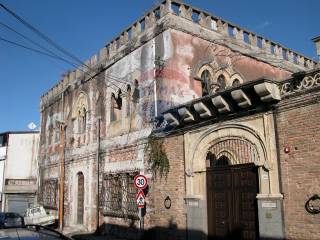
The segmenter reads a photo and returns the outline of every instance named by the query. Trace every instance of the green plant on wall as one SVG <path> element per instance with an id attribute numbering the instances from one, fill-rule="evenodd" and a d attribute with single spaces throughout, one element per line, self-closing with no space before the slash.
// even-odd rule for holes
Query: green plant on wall
<path id="1" fill-rule="evenodd" d="M 148 141 L 146 145 L 146 150 L 148 158 L 147 161 L 150 168 L 155 177 L 159 175 L 161 177 L 165 176 L 166 178 L 170 168 L 169 160 L 163 145 L 164 140 L 161 138 L 157 138 L 153 136 L 149 136 Z"/>

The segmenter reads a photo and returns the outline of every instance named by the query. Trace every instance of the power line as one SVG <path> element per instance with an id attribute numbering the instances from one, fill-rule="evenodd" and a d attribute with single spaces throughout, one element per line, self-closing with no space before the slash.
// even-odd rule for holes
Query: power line
<path id="1" fill-rule="evenodd" d="M 7 39 L 0 37 L 0 41 L 6 42 L 15 46 L 23 48 L 40 54 L 56 59 L 66 62 L 66 60 L 60 57 L 53 55 L 50 54 L 34 48 L 29 47 L 24 45 Z"/>
<path id="2" fill-rule="evenodd" d="M 2 22 L 0 22 L 0 26 L 1 26 L 15 33 L 23 38 L 28 41 L 37 46 L 51 55 L 56 57 L 61 60 L 62 60 L 67 63 L 73 66 L 73 67 L 77 67 L 78 66 L 68 60 L 56 54 L 52 51 L 41 45 L 28 37 L 21 33 L 17 31 L 13 28 Z"/>
<path id="3" fill-rule="evenodd" d="M 66 55 L 75 60 L 80 64 L 85 66 L 90 69 L 91 68 L 82 62 L 84 61 L 82 61 L 66 50 L 62 47 L 60 46 L 56 43 L 50 38 L 43 33 L 35 27 L 22 18 L 11 10 L 7 8 L 7 7 L 0 3 L 0 7 L 1 7 L 11 15 L 28 28 L 39 36 L 47 42 Z"/>
<path id="4" fill-rule="evenodd" d="M 89 71 L 84 71 L 80 66 L 78 69 L 90 77 L 88 80 L 93 79 L 101 73 L 107 69 L 103 69 L 98 72 L 97 72 L 78 58 L 56 43 L 50 38 L 43 33 L 31 24 L 29 23 L 17 14 L 2 4 L 0 2 L 0 7 L 1 7 L 25 26 L 35 33 L 47 42 L 53 46 L 61 52 L 68 56 L 77 62 L 93 72 L 95 72 L 93 76 L 89 75 Z M 14 45 L 40 53 L 40 54 L 55 58 L 63 61 L 66 62 L 74 67 L 75 67 L 75 64 L 59 56 L 50 50 L 49 50 L 32 40 L 22 34 L 18 33 L 17 31 L 10 27 L 4 24 L 1 25 L 3 26 L 18 34 L 29 41 L 46 51 L 49 51 L 49 53 L 46 53 L 42 51 L 22 45 L 6 39 L 1 38 L 3 39 L 0 40 L 5 41 Z M 109 75 L 108 77 L 116 82 L 125 83 L 123 80 L 115 76 L 111 76 Z M 126 92 L 126 90 L 125 90 L 114 83 L 114 82 L 110 81 L 110 84 L 114 85 L 114 86 L 119 89 L 123 91 L 121 92 Z"/>

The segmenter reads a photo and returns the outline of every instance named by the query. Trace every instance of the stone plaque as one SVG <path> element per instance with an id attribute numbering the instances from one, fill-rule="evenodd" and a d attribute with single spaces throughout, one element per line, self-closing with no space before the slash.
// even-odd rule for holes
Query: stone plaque
<path id="1" fill-rule="evenodd" d="M 261 207 L 264 208 L 277 208 L 277 206 L 276 202 L 270 201 L 262 201 L 261 203 Z"/>

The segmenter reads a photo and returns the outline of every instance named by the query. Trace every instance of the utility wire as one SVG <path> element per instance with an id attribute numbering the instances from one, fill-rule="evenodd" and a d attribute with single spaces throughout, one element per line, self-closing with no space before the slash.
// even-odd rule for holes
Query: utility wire
<path id="1" fill-rule="evenodd" d="M 79 70 L 90 77 L 88 80 L 93 79 L 101 73 L 107 69 L 103 69 L 98 72 L 97 72 L 78 58 L 55 42 L 31 24 L 29 23 L 17 14 L 2 4 L 0 2 L 0 7 L 1 7 L 7 12 L 28 28 L 54 47 L 61 52 L 68 56 L 81 65 L 85 67 L 93 72 L 95 72 L 93 76 L 91 76 L 88 72 L 90 71 L 85 71 L 80 67 L 79 66 Z M 36 49 L 25 46 L 21 44 L 15 43 L 12 41 L 5 39 L 2 38 L 1 40 L 16 45 L 39 53 L 45 55 L 61 60 L 70 64 L 75 67 L 75 64 L 61 57 L 49 50 L 50 54 Z M 35 44 L 39 47 L 43 49 L 43 47 L 39 44 L 19 33 L 13 29 L 8 26 L 4 24 L 3 26 L 4 26 L 12 31 L 13 31 L 27 39 Z M 108 78 L 110 78 L 115 81 L 124 83 L 123 80 L 115 76 L 110 76 L 109 74 Z M 110 85 L 111 83 L 113 85 L 124 92 L 126 92 L 127 91 L 123 89 L 114 83 L 115 82 L 110 81 Z M 48 49 L 45 50 L 48 51 Z"/>
<path id="2" fill-rule="evenodd" d="M 1 26 L 15 33 L 31 43 L 45 51 L 52 56 L 54 56 L 60 60 L 62 60 L 67 63 L 73 66 L 73 67 L 77 67 L 77 65 L 66 59 L 54 53 L 54 52 L 47 48 L 41 45 L 28 37 L 21 33 L 15 30 L 15 29 L 0 21 L 0 26 Z"/>
<path id="3" fill-rule="evenodd" d="M 66 62 L 66 60 L 58 56 L 52 55 L 46 52 L 30 47 L 24 45 L 7 39 L 0 37 L 0 41 L 6 42 L 12 45 L 26 49 L 43 55 L 56 59 Z"/>
<path id="4" fill-rule="evenodd" d="M 11 10 L 7 8 L 7 7 L 0 3 L 0 7 L 1 7 L 6 11 L 20 22 L 47 42 L 66 55 L 73 59 L 80 64 L 90 69 L 90 67 L 85 64 L 85 63 L 63 48 L 56 43 L 54 41 L 39 30 L 33 26 L 25 20 Z"/>

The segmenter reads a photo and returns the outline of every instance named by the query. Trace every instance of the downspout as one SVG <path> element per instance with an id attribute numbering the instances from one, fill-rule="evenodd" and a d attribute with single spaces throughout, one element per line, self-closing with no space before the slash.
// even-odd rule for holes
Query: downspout
<path id="1" fill-rule="evenodd" d="M 99 192 L 100 186 L 99 188 L 100 166 L 99 156 L 100 154 L 100 125 L 101 117 L 98 117 L 97 120 L 97 150 L 96 154 L 97 168 L 97 200 L 96 204 L 97 208 L 96 213 L 97 222 L 96 231 L 98 234 L 99 230 L 99 208 L 100 208 L 99 204 L 99 200 L 100 196 Z"/>
<path id="2" fill-rule="evenodd" d="M 272 112 L 275 131 L 275 137 L 277 153 L 278 172 L 279 185 L 279 189 L 280 193 L 284 196 L 283 192 L 282 183 L 281 167 L 280 156 L 280 148 L 279 137 L 278 132 L 279 134 L 277 122 L 276 115 L 278 112 L 276 107 Z M 282 227 L 283 232 L 283 236 L 285 236 L 285 228 L 284 209 L 284 197 L 283 197 L 281 209 Z"/>

